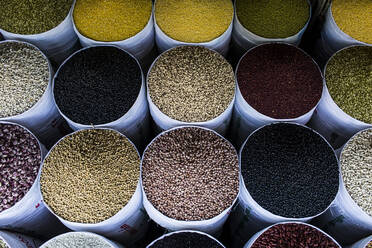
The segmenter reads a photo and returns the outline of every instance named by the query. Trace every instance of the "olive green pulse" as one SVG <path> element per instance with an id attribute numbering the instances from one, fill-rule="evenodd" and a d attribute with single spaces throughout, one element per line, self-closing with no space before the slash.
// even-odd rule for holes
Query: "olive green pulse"
<path id="1" fill-rule="evenodd" d="M 284 38 L 292 36 L 298 33 L 306 24 L 310 16 L 310 6 L 306 0 L 236 0 L 236 14 L 241 24 L 249 31 L 259 36 L 266 38 Z"/>
<path id="2" fill-rule="evenodd" d="M 372 124 L 372 46 L 354 46 L 342 50 L 335 54 L 329 61 L 326 67 L 325 77 L 330 95 L 339 108 L 352 117 L 365 123 Z"/>
<path id="3" fill-rule="evenodd" d="M 67 16 L 72 6 L 73 0 L 0 0 L 0 28 L 6 31 L 19 34 L 39 34 L 50 30 L 59 25 Z"/>

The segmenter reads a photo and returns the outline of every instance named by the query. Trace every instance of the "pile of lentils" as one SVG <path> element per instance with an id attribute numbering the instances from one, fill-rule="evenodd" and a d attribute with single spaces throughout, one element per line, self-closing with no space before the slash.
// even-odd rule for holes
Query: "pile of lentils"
<path id="1" fill-rule="evenodd" d="M 130 55 L 126 52 L 118 48 L 111 46 L 99 46 L 80 50 L 76 53 L 60 67 L 54 80 L 54 95 L 56 103 L 62 113 L 76 123 L 88 125 L 92 124 L 95 125 L 109 123 L 117 120 L 124 115 L 134 104 L 140 92 L 142 81 L 142 74 L 141 69 L 137 61 Z"/>
<path id="2" fill-rule="evenodd" d="M 372 248 L 372 241 L 371 241 L 367 244 L 366 248 Z"/>
<path id="3" fill-rule="evenodd" d="M 292 36 L 298 33 L 305 25 L 309 19 L 310 15 L 310 7 L 307 0 L 268 0 L 264 1 L 248 0 L 236 0 L 236 11 L 237 17 L 242 25 L 249 31 L 259 36 L 266 38 L 284 38 Z"/>
<path id="4" fill-rule="evenodd" d="M 310 129 L 296 124 L 284 123 L 277 123 L 265 126 L 252 134 L 245 143 L 241 152 L 241 171 L 246 188 L 252 197 L 260 206 L 273 214 L 284 217 L 291 218 L 300 218 L 313 216 L 325 211 L 334 199 L 338 191 L 339 183 L 339 171 L 338 162 L 334 151 L 326 141 L 321 136 Z"/>
<path id="5" fill-rule="evenodd" d="M 41 162 L 41 151 L 40 146 L 36 138 L 29 131 L 18 125 L 14 124 L 0 123 L 0 194 L 1 198 L 0 205 L 0 213 L 12 207 L 23 198 L 32 186 L 37 177 Z"/>
<path id="6" fill-rule="evenodd" d="M 72 6 L 73 0 L 7 0 L 1 0 L 1 5 L 2 11 L 0 11 L 0 29 L 13 33 L 29 35 L 43 33 L 52 29 L 60 24 L 67 16 Z"/>
<path id="7" fill-rule="evenodd" d="M 340 160 L 342 177 L 346 188 L 351 197 L 363 211 L 372 217 L 372 199 L 371 195 L 372 189 L 372 129 L 367 129 L 360 132 L 350 139 L 342 151 Z"/>
<path id="8" fill-rule="evenodd" d="M 344 0 L 333 0 L 331 9 L 332 11 L 332 15 L 338 27 L 345 33 L 355 39 L 367 43 L 372 44 L 372 23 L 370 19 L 371 14 L 372 10 L 372 2 L 369 0 L 360 0 L 356 1 Z"/>
<path id="9" fill-rule="evenodd" d="M 10 248 L 8 246 L 2 238 L 0 236 L 0 248 Z"/>
<path id="10" fill-rule="evenodd" d="M 345 113 L 358 120 L 372 125 L 372 71 L 371 67 L 372 63 L 372 47 L 368 46 L 352 46 L 338 52 L 329 60 L 326 66 L 325 76 L 327 87 L 331 96 L 334 101 Z"/>
<path id="11" fill-rule="evenodd" d="M 67 248 L 65 247 L 72 248 L 113 248 L 113 245 L 107 241 L 107 240 L 100 236 L 96 234 L 84 232 L 69 232 L 56 237 L 50 240 L 41 246 L 41 248 Z"/>
<path id="12" fill-rule="evenodd" d="M 231 0 L 181 0 L 157 0 L 155 6 L 155 11 L 156 23 L 164 33 L 175 40 L 192 43 L 197 43 L 208 42 L 217 38 L 223 34 L 228 28 L 232 21 L 234 12 Z"/>
<path id="13" fill-rule="evenodd" d="M 341 247 L 328 236 L 315 228 L 309 225 L 300 223 L 287 223 L 285 224 L 278 224 L 271 227 L 259 236 L 254 242 L 250 248 L 289 248 L 308 247 L 331 248 L 339 248 Z"/>
<path id="14" fill-rule="evenodd" d="M 222 248 L 223 246 L 221 245 L 216 241 L 208 236 L 201 233 L 195 232 L 190 232 L 184 231 L 186 232 L 182 232 L 172 233 L 160 239 L 148 247 L 149 248 L 170 248 L 168 247 L 177 248 L 192 248 L 196 247 L 207 248 Z"/>
<path id="15" fill-rule="evenodd" d="M 27 43 L 12 41 L 5 41 L 0 43 L 0 118 L 12 116 L 20 114 L 32 108 L 40 99 L 43 95 L 48 85 L 50 75 L 48 59 L 35 47 Z"/>
<path id="16" fill-rule="evenodd" d="M 191 221 L 197 221 L 209 219 L 218 215 L 231 206 L 237 196 L 239 188 L 239 172 L 238 157 L 235 149 L 229 142 L 214 132 L 209 130 L 195 127 L 185 127 L 175 129 L 165 132 L 153 140 L 144 152 L 142 164 L 142 180 L 145 193 L 147 198 L 153 205 L 158 210 L 165 215 L 176 220 Z"/>
<path id="17" fill-rule="evenodd" d="M 163 53 L 156 61 L 150 71 L 148 77 L 148 84 L 149 94 L 152 101 L 163 113 L 173 119 L 185 122 L 202 122 L 211 120 L 217 117 L 225 111 L 234 98 L 235 90 L 235 81 L 234 72 L 231 66 L 221 55 L 216 52 L 200 46 L 180 46 Z"/>
<path id="18" fill-rule="evenodd" d="M 77 0 L 74 8 L 73 15 L 75 25 L 79 32 L 86 37 L 94 40 L 107 42 L 124 40 L 133 36 L 140 32 L 148 24 L 152 10 L 152 0 L 104 0 L 106 1 L 98 0 Z"/>
<path id="19" fill-rule="evenodd" d="M 136 149 L 128 139 L 116 131 L 107 129 L 90 129 L 76 132 L 59 141 L 56 146 L 52 149 L 44 161 L 41 177 L 41 191 L 45 202 L 52 210 L 55 214 L 68 221 L 82 223 L 99 223 L 113 216 L 117 213 L 128 203 L 135 191 L 138 183 L 139 177 L 140 158 Z"/>
<path id="20" fill-rule="evenodd" d="M 287 119 L 296 118 L 308 112 L 317 105 L 322 95 L 323 81 L 321 71 L 311 57 L 295 47 L 290 45 L 275 43 L 258 46 L 251 50 L 244 55 L 239 63 L 236 75 L 240 92 L 247 103 L 260 113 L 272 118 L 279 119 Z"/>

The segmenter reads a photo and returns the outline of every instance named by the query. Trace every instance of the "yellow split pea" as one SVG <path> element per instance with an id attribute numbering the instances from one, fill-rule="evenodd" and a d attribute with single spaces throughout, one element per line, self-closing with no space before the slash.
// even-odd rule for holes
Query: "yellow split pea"
<path id="1" fill-rule="evenodd" d="M 372 44 L 372 0 L 333 0 L 331 8 L 333 17 L 336 23 L 341 30 L 348 35 L 357 40 L 363 42 L 367 43 Z"/>
<path id="2" fill-rule="evenodd" d="M 152 1 L 150 0 L 77 0 L 75 6 L 73 14 L 74 22 L 76 27 L 81 34 L 93 40 L 107 42 L 124 40 L 133 36 L 140 32 L 147 24 L 151 15 L 152 9 Z"/>
<path id="3" fill-rule="evenodd" d="M 208 42 L 222 35 L 228 28 L 232 20 L 234 12 L 232 2 L 231 0 L 157 0 L 155 6 L 155 14 L 156 22 L 162 31 L 170 37 L 178 41 L 194 43 Z"/>

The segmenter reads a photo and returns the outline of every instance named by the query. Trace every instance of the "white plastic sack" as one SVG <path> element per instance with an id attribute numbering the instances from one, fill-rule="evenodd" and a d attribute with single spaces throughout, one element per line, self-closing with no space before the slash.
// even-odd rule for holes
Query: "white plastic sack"
<path id="1" fill-rule="evenodd" d="M 32 107 L 24 113 L 13 116 L 0 118 L 0 121 L 8 121 L 13 123 L 17 123 L 26 127 L 32 131 L 41 141 L 45 145 L 49 146 L 55 143 L 62 135 L 59 129 L 63 122 L 63 120 L 57 109 L 53 99 L 52 88 L 52 81 L 54 72 L 50 62 L 44 54 L 43 54 L 49 65 L 49 82 L 47 87 L 44 93 L 37 103 Z M 9 42 L 7 41 L 1 41 L 0 43 L 5 42 Z M 32 46 L 36 48 L 33 44 Z M 28 45 L 32 44 L 27 43 Z"/>
<path id="2" fill-rule="evenodd" d="M 335 200 L 330 207 L 325 213 L 314 220 L 314 224 L 320 227 L 332 236 L 342 244 L 350 244 L 355 242 L 372 233 L 372 217 L 362 210 L 357 204 L 351 197 L 348 192 L 342 179 L 342 175 L 340 175 L 340 184 L 338 193 Z M 341 155 L 342 149 L 337 150 Z"/>
<path id="3" fill-rule="evenodd" d="M 340 109 L 333 100 L 329 93 L 327 88 L 326 83 L 324 83 L 322 96 L 320 101 L 309 124 L 309 126 L 316 130 L 324 137 L 329 141 L 334 148 L 338 148 L 345 144 L 345 142 L 355 134 L 360 131 L 364 129 L 372 127 L 372 124 L 365 123 L 353 118 Z"/>
<path id="4" fill-rule="evenodd" d="M 41 50 L 52 60 L 60 63 L 73 52 L 77 37 L 73 29 L 72 20 L 72 12 L 71 9 L 66 18 L 59 25 L 48 31 L 43 33 L 37 34 L 27 35 L 11 33 L 1 29 L 0 30 L 5 40 L 16 40 L 25 41 L 35 45 Z"/>
<path id="5" fill-rule="evenodd" d="M 372 235 L 371 235 L 367 237 L 353 244 L 354 245 L 347 246 L 347 248 L 366 248 L 369 243 L 372 242 Z"/>
<path id="6" fill-rule="evenodd" d="M 114 241 L 108 239 L 100 235 L 94 233 L 86 232 L 68 232 L 55 237 L 43 244 L 40 248 L 44 248 L 53 247 L 52 244 L 57 240 L 61 238 L 65 238 L 69 237 L 74 238 L 71 236 L 76 235 L 85 235 L 89 237 L 96 238 L 100 239 L 102 241 L 113 248 L 125 248 L 122 245 Z"/>
<path id="7" fill-rule="evenodd" d="M 344 33 L 337 25 L 333 17 L 332 12 L 332 3 L 328 9 L 325 15 L 325 19 L 321 33 L 320 48 L 318 54 L 320 60 L 324 62 L 328 60 L 332 55 L 343 48 L 353 45 L 371 45 L 357 40 Z"/>
<path id="8" fill-rule="evenodd" d="M 236 145 L 240 147 L 246 139 L 252 132 L 258 128 L 271 123 L 276 122 L 291 122 L 305 125 L 311 118 L 316 108 L 316 106 L 306 113 L 296 118 L 288 119 L 276 119 L 272 118 L 260 113 L 248 104 L 242 95 L 237 82 L 236 85 L 236 95 L 232 118 L 232 135 Z"/>
<path id="9" fill-rule="evenodd" d="M 95 125 L 94 128 L 109 128 L 114 129 L 122 133 L 126 136 L 141 150 L 145 145 L 145 139 L 149 133 L 150 117 L 147 100 L 146 99 L 146 89 L 144 75 L 142 69 L 141 69 L 142 81 L 141 89 L 137 98 L 133 105 L 123 116 L 116 120 L 112 122 L 98 125 Z M 85 125 L 77 123 L 68 118 L 57 106 L 59 113 L 67 122 L 71 129 L 75 131 L 79 130 L 92 128 L 92 125 Z M 89 49 L 91 47 L 87 47 L 80 50 L 71 55 L 60 67 L 60 68 L 72 57 L 77 53 L 85 49 Z M 131 55 L 138 63 L 139 68 L 141 68 L 139 64 L 138 60 Z M 54 77 L 55 78 L 58 76 L 59 68 Z M 53 104 L 56 105 L 54 97 L 53 99 Z M 54 78 L 52 84 L 54 89 Z"/>
<path id="10" fill-rule="evenodd" d="M 9 231 L 0 231 L 0 240 L 3 240 L 9 248 L 36 248 L 40 246 L 42 242 L 36 239 L 27 236 L 22 234 L 7 232 Z"/>
<path id="11" fill-rule="evenodd" d="M 186 221 L 178 220 L 168 217 L 155 208 L 151 202 L 148 199 L 141 183 L 142 188 L 143 202 L 144 207 L 150 218 L 158 224 L 170 232 L 176 231 L 187 230 L 195 230 L 207 233 L 214 236 L 218 236 L 221 234 L 223 226 L 229 216 L 233 206 L 237 200 L 237 197 L 230 206 L 218 215 L 210 219 L 198 221 Z M 164 133 L 171 130 L 168 130 L 161 133 L 151 141 L 146 148 L 144 152 L 145 153 L 149 146 L 160 136 Z M 142 159 L 141 161 L 141 179 L 142 177 Z M 224 139 L 228 142 L 226 139 L 217 133 L 215 134 L 219 136 Z M 187 127 L 186 126 L 182 126 L 177 128 Z"/>
<path id="12" fill-rule="evenodd" d="M 311 17 L 312 9 L 312 5 L 307 1 L 309 5 L 309 17 L 307 22 L 301 30 L 296 34 L 292 36 L 284 38 L 265 38 L 257 35 L 251 32 L 244 27 L 240 22 L 237 16 L 236 11 L 236 0 L 234 1 L 235 11 L 233 28 L 232 37 L 232 41 L 236 50 L 238 54 L 242 54 L 249 49 L 257 45 L 266 43 L 275 42 L 287 43 L 293 45 L 298 46 L 301 41 L 301 39 L 309 24 Z"/>
<path id="13" fill-rule="evenodd" d="M 153 10 L 154 16 L 155 36 L 156 44 L 160 53 L 177 46 L 186 45 L 190 45 L 203 46 L 216 51 L 226 57 L 227 53 L 228 53 L 231 36 L 233 28 L 233 19 L 231 22 L 227 30 L 220 36 L 211 41 L 207 42 L 197 43 L 192 43 L 179 41 L 172 38 L 165 34 L 157 24 L 155 12 L 156 0 L 155 1 Z"/>
<path id="14" fill-rule="evenodd" d="M 206 236 L 218 243 L 221 247 L 226 247 L 223 244 L 212 236 L 206 233 L 201 232 L 192 230 L 181 230 L 183 231 L 178 231 L 169 233 L 162 236 L 150 243 L 146 248 L 151 248 L 152 245 L 156 243 L 156 242 L 174 234 L 181 233 L 195 233 Z"/>
<path id="15" fill-rule="evenodd" d="M 252 197 L 246 188 L 242 174 L 240 173 L 240 186 L 238 203 L 233 210 L 230 218 L 228 222 L 230 236 L 233 241 L 232 247 L 240 247 L 247 241 L 247 237 L 249 237 L 256 233 L 260 230 L 276 223 L 283 222 L 294 222 L 309 223 L 313 219 L 325 213 L 329 209 L 331 205 L 326 209 L 322 212 L 318 213 L 317 215 L 300 218 L 289 218 L 276 215 L 268 211 L 259 205 Z M 250 134 L 241 147 L 239 153 L 239 158 L 240 170 L 241 172 L 241 155 L 244 147 L 250 136 L 254 134 L 254 133 L 262 128 L 260 128 Z"/>
<path id="16" fill-rule="evenodd" d="M 0 229 L 6 229 L 29 234 L 36 236 L 49 237 L 57 234 L 65 230 L 63 226 L 48 210 L 45 206 L 39 194 L 38 185 L 40 179 L 41 167 L 40 167 L 37 178 L 35 180 L 32 186 L 22 199 L 9 209 L 0 212 Z M 41 157 L 41 162 L 48 151 L 44 147 L 39 141 L 42 156 Z M 20 125 L 23 128 L 27 130 L 31 133 L 28 129 Z M 0 122 L 4 124 L 9 122 Z"/>
<path id="17" fill-rule="evenodd" d="M 139 181 L 136 190 L 127 204 L 118 212 L 113 216 L 101 222 L 92 224 L 72 222 L 64 219 L 56 214 L 47 204 L 45 204 L 49 211 L 54 215 L 67 227 L 72 230 L 77 231 L 93 232 L 125 244 L 125 245 L 130 246 L 145 236 L 148 228 L 148 216 L 143 208 L 142 199 L 141 183 L 139 178 Z M 40 181 L 38 181 L 37 190 L 41 199 L 42 197 Z M 63 139 L 65 139 L 73 134 L 66 135 Z M 41 175 L 42 168 L 41 167 L 40 173 Z M 52 151 L 54 147 L 49 150 Z"/>
<path id="18" fill-rule="evenodd" d="M 100 45 L 113 45 L 121 48 L 127 51 L 136 57 L 140 61 L 142 65 L 144 64 L 148 64 L 147 60 L 152 59 L 147 57 L 153 49 L 155 45 L 154 36 L 155 38 L 153 15 L 152 13 L 145 28 L 135 35 L 127 39 L 121 41 L 107 42 L 97 41 L 84 36 L 78 31 L 73 20 L 73 28 L 78 37 L 81 44 L 84 47 Z M 74 2 L 73 9 L 75 6 L 76 2 Z"/>
<path id="19" fill-rule="evenodd" d="M 251 248 L 254 243 L 260 236 L 262 234 L 269 229 L 278 224 L 275 224 L 268 227 L 257 233 L 252 237 L 251 238 L 244 246 L 244 248 Z M 304 223 L 299 222 L 295 222 L 291 221 L 292 222 L 284 222 L 280 224 L 298 223 L 305 225 L 307 225 L 317 230 L 322 233 L 329 238 L 336 244 L 341 248 L 341 247 L 337 242 L 336 240 L 335 240 L 330 236 L 326 233 L 320 229 L 314 226 Z"/>
<path id="20" fill-rule="evenodd" d="M 146 81 L 147 99 L 151 116 L 156 126 L 156 132 L 160 133 L 167 130 L 177 127 L 184 126 L 197 126 L 206 128 L 211 129 L 217 132 L 222 135 L 225 135 L 228 129 L 230 122 L 232 116 L 235 99 L 235 92 L 232 100 L 228 106 L 225 111 L 215 118 L 211 120 L 203 122 L 185 122 L 176 120 L 171 118 L 162 112 L 153 102 L 149 93 L 148 80 L 149 73 L 148 72 Z M 151 64 L 150 71 L 159 58 L 160 56 Z M 236 86 L 235 89 L 236 92 Z"/>

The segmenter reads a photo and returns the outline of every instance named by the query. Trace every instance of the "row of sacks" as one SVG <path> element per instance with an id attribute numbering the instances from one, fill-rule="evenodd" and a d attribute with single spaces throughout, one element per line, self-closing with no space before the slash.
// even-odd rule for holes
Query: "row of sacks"
<path id="1" fill-rule="evenodd" d="M 317 8 L 317 1 L 310 2 L 303 0 L 307 5 L 308 12 L 300 28 L 295 29 L 288 37 L 284 37 L 280 36 L 271 38 L 270 34 L 266 37 L 258 35 L 252 30 L 243 25 L 237 14 L 245 11 L 236 9 L 243 3 L 234 3 L 235 9 L 230 1 L 221 1 L 224 5 L 227 11 L 231 11 L 223 17 L 219 9 L 204 9 L 181 3 L 180 6 L 175 5 L 173 11 L 179 11 L 180 13 L 170 13 L 168 18 L 162 19 L 163 25 L 159 26 L 156 20 L 157 8 L 157 3 L 163 7 L 168 5 L 167 1 L 154 1 L 152 11 L 149 15 L 147 23 L 144 28 L 132 36 L 123 40 L 115 41 L 103 41 L 97 40 L 84 36 L 79 30 L 74 19 L 75 14 L 74 9 L 78 1 L 73 1 L 71 9 L 66 17 L 60 24 L 48 31 L 38 34 L 21 34 L 13 33 L 0 27 L 0 32 L 5 39 L 27 41 L 37 46 L 52 60 L 60 63 L 72 53 L 76 48 L 75 44 L 78 39 L 83 47 L 95 45 L 113 45 L 118 46 L 126 50 L 135 56 L 140 61 L 142 65 L 148 65 L 151 61 L 152 52 L 155 45 L 155 41 L 160 52 L 164 52 L 170 48 L 181 45 L 201 45 L 217 51 L 223 55 L 227 54 L 231 40 L 239 56 L 253 46 L 270 42 L 283 42 L 295 45 L 299 45 L 300 41 L 310 22 L 312 9 L 312 5 Z M 323 44 L 319 50 L 327 50 L 326 60 L 336 51 L 350 45 L 371 45 L 364 42 L 361 42 L 351 37 L 340 30 L 332 17 L 332 11 L 330 5 L 322 33 Z M 199 35 L 210 31 L 209 27 L 215 25 L 207 22 L 211 14 L 220 18 L 229 18 L 229 25 L 226 25 L 224 32 L 211 40 L 203 40 L 196 42 L 183 41 L 181 37 L 173 38 L 159 27 L 161 26 L 173 28 L 185 33 L 188 37 L 190 34 Z M 199 26 L 185 25 L 181 27 L 176 27 L 171 25 L 181 25 L 175 20 L 171 19 L 178 15 L 184 15 L 185 19 L 194 15 L 198 18 L 197 22 L 205 26 L 204 30 Z M 109 4 L 105 6 L 94 3 L 89 3 L 97 6 L 91 6 L 92 12 L 96 8 L 101 8 L 115 13 L 114 6 Z M 106 29 L 110 29 L 110 25 L 115 25 L 116 17 L 109 17 L 105 21 L 107 26 Z M 278 16 L 273 16 L 271 20 L 267 20 L 268 23 L 276 23 Z M 271 3 L 273 9 L 277 8 L 276 3 Z M 105 30 L 105 27 L 100 24 L 99 28 Z M 203 8 L 203 3 L 199 5 Z M 141 8 L 140 4 L 136 8 Z M 289 24 L 293 20 L 288 20 Z M 280 25 L 284 25 L 281 20 Z M 299 15 L 303 13 L 295 13 Z M 127 29 L 131 28 L 129 25 Z"/>
<path id="2" fill-rule="evenodd" d="M 238 153 L 230 142 L 213 130 L 194 126 L 178 127 L 162 132 L 147 146 L 142 157 L 130 139 L 113 129 L 94 128 L 77 131 L 64 137 L 48 152 L 30 131 L 17 124 L 2 122 L 0 126 L 1 138 L 6 156 L 2 155 L 4 174 L 2 191 L 7 192 L 1 205 L 0 228 L 48 238 L 67 230 L 95 232 L 130 246 L 135 246 L 144 236 L 148 228 L 149 217 L 166 230 L 173 231 L 188 229 L 196 230 L 219 236 L 228 218 L 228 229 L 235 247 L 240 247 L 255 233 L 273 224 L 292 221 L 315 224 L 329 233 L 341 244 L 350 244 L 370 234 L 372 230 L 372 219 L 366 209 L 370 201 L 368 197 L 359 205 L 360 200 L 348 191 L 344 178 L 349 171 L 343 171 L 343 156 L 348 156 L 350 140 L 340 153 L 340 160 L 334 150 L 322 136 L 306 126 L 286 122 L 269 124 L 254 131 L 247 139 Z M 26 174 L 17 169 L 22 158 L 35 148 L 35 143 L 39 144 L 37 160 L 27 161 L 28 171 L 34 171 L 33 175 Z M 32 182 L 23 187 L 21 194 L 15 185 L 22 184 L 31 177 Z M 20 130 L 28 134 L 29 138 L 18 138 Z M 371 139 L 371 128 L 360 132 L 367 133 Z M 369 188 L 368 181 L 364 180 L 362 188 Z M 348 180 L 359 180 L 349 176 Z M 16 148 L 21 145 L 22 151 Z"/>
<path id="3" fill-rule="evenodd" d="M 328 73 L 328 66 L 322 71 L 310 56 L 300 49 L 292 45 L 281 43 L 270 43 L 257 46 L 246 52 L 241 58 L 235 71 L 227 61 L 215 51 L 199 46 L 181 46 L 167 50 L 154 61 L 147 73 L 142 70 L 139 62 L 132 54 L 115 46 L 93 46 L 84 48 L 74 53 L 65 60 L 55 73 L 49 61 L 43 53 L 31 44 L 18 41 L 0 41 L 0 47 L 5 55 L 12 56 L 22 49 L 33 49 L 38 51 L 49 66 L 49 75 L 43 95 L 33 95 L 32 91 L 21 91 L 21 85 L 28 75 L 40 69 L 35 68 L 26 75 L 23 70 L 28 62 L 27 58 L 17 58 L 25 62 L 17 64 L 16 70 L 4 61 L 4 71 L 13 78 L 3 78 L 11 81 L 19 90 L 20 94 L 9 94 L 11 88 L 3 88 L 3 94 L 9 96 L 3 100 L 5 106 L 10 106 L 15 102 L 22 103 L 32 98 L 35 104 L 21 113 L 9 116 L 1 116 L 0 120 L 18 123 L 30 129 L 49 148 L 65 134 L 65 129 L 61 128 L 66 120 L 72 131 L 93 127 L 112 128 L 124 133 L 142 150 L 149 140 L 149 136 L 151 116 L 155 124 L 157 133 L 179 126 L 194 125 L 212 129 L 223 135 L 232 134 L 233 142 L 238 148 L 253 130 L 267 124 L 274 122 L 291 122 L 309 125 L 323 135 L 335 149 L 339 148 L 351 137 L 359 131 L 372 126 L 368 116 L 370 99 L 368 81 L 368 75 L 358 75 L 359 69 L 368 66 L 371 50 L 370 46 L 353 46 L 344 48 L 329 59 L 333 66 Z M 335 76 L 333 70 L 345 66 L 336 64 L 346 54 L 354 59 L 355 64 L 348 66 L 348 76 Z M 349 104 L 346 111 L 344 105 L 338 106 L 339 98 L 346 99 Z M 341 88 L 342 80 L 347 80 L 351 83 L 338 92 L 333 89 Z M 332 81 L 327 83 L 328 74 L 332 75 Z M 332 93 L 328 90 L 332 82 Z M 355 92 L 361 92 L 357 97 Z"/>

